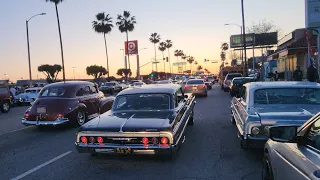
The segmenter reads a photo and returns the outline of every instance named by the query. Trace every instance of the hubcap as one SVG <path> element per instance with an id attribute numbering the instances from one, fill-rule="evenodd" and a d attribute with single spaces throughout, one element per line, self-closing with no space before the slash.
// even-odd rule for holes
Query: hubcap
<path id="1" fill-rule="evenodd" d="M 4 103 L 3 105 L 3 109 L 4 111 L 8 111 L 9 109 L 10 108 L 8 103 Z"/>
<path id="2" fill-rule="evenodd" d="M 85 116 L 83 112 L 79 111 L 81 112 L 78 112 L 77 118 L 78 122 L 80 125 L 84 124 L 85 120 Z"/>

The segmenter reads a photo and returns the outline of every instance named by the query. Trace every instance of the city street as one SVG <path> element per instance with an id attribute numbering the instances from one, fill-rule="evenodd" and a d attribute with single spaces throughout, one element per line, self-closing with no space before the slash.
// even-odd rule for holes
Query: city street
<path id="1" fill-rule="evenodd" d="M 52 128 L 24 127 L 20 122 L 24 112 L 27 107 L 20 107 L 12 108 L 8 114 L 0 114 L 0 180 L 13 179 L 47 179 L 45 180 L 58 179 L 64 180 L 73 179 L 108 179 L 112 180 L 123 179 L 156 179 L 203 180 L 207 179 L 220 180 L 256 180 L 261 179 L 261 163 L 263 154 L 262 149 L 246 150 L 241 149 L 235 126 L 230 122 L 230 102 L 231 98 L 228 93 L 221 91 L 220 86 L 216 84 L 209 92 L 207 98 L 198 97 L 195 109 L 195 122 L 194 126 L 189 126 L 186 135 L 186 140 L 180 150 L 178 158 L 174 161 L 165 160 L 158 158 L 146 156 L 122 157 L 118 156 L 104 155 L 93 157 L 89 154 L 80 154 L 76 152 L 74 145 L 76 128 Z"/>

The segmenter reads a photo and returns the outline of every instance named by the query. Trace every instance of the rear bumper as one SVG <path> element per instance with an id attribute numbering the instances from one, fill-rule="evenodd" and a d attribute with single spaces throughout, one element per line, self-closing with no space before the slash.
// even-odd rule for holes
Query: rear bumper
<path id="1" fill-rule="evenodd" d="M 54 121 L 45 121 L 37 120 L 31 121 L 24 118 L 22 118 L 21 123 L 25 125 L 37 125 L 52 126 L 60 125 L 64 124 L 69 123 L 69 119 L 68 118 L 58 119 Z"/>
<path id="2" fill-rule="evenodd" d="M 170 154 L 175 148 L 175 146 L 162 146 L 158 145 L 156 146 L 154 145 L 146 147 L 143 145 L 127 145 L 109 144 L 105 144 L 101 145 L 97 144 L 89 144 L 79 143 L 75 142 L 75 146 L 78 153 L 96 153 L 115 154 L 119 154 L 116 149 L 121 148 L 130 149 L 131 151 L 130 155 L 151 155 L 166 154 Z"/>
<path id="3" fill-rule="evenodd" d="M 207 94 L 206 90 L 197 90 L 199 91 L 187 90 L 185 88 L 185 93 L 191 93 L 195 95 L 203 95 Z"/>

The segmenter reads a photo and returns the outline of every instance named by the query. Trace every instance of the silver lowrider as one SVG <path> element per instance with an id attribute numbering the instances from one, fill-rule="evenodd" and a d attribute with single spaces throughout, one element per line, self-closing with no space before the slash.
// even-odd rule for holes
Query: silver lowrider
<path id="1" fill-rule="evenodd" d="M 242 148 L 248 148 L 249 145 L 255 144 L 259 144 L 263 145 L 268 139 L 269 129 L 272 126 L 285 125 L 300 126 L 313 116 L 319 112 L 320 106 L 320 85 L 316 83 L 306 82 L 252 82 L 244 85 L 237 96 L 232 99 L 231 104 L 231 119 L 232 123 L 236 124 Z"/>

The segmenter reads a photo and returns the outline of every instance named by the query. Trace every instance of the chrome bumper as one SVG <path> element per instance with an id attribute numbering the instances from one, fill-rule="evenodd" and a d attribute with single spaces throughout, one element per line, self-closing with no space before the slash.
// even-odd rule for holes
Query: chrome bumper
<path id="1" fill-rule="evenodd" d="M 23 117 L 21 123 L 25 125 L 45 125 L 50 126 L 50 125 L 52 126 L 65 124 L 69 122 L 69 119 L 65 118 L 61 119 L 58 119 L 54 121 L 44 121 L 38 120 L 34 121 L 30 121 L 24 118 Z"/>
<path id="2" fill-rule="evenodd" d="M 158 154 L 171 153 L 172 149 L 176 148 L 175 147 L 174 145 L 168 146 L 152 145 L 146 146 L 138 144 L 118 145 L 120 144 L 101 144 L 103 145 L 97 144 L 87 144 L 75 142 L 75 146 L 78 153 L 102 153 L 113 154 L 117 154 L 116 149 L 119 148 L 124 148 L 131 149 L 131 154 L 134 155 L 139 155 L 137 154 L 146 155 L 151 155 Z"/>

